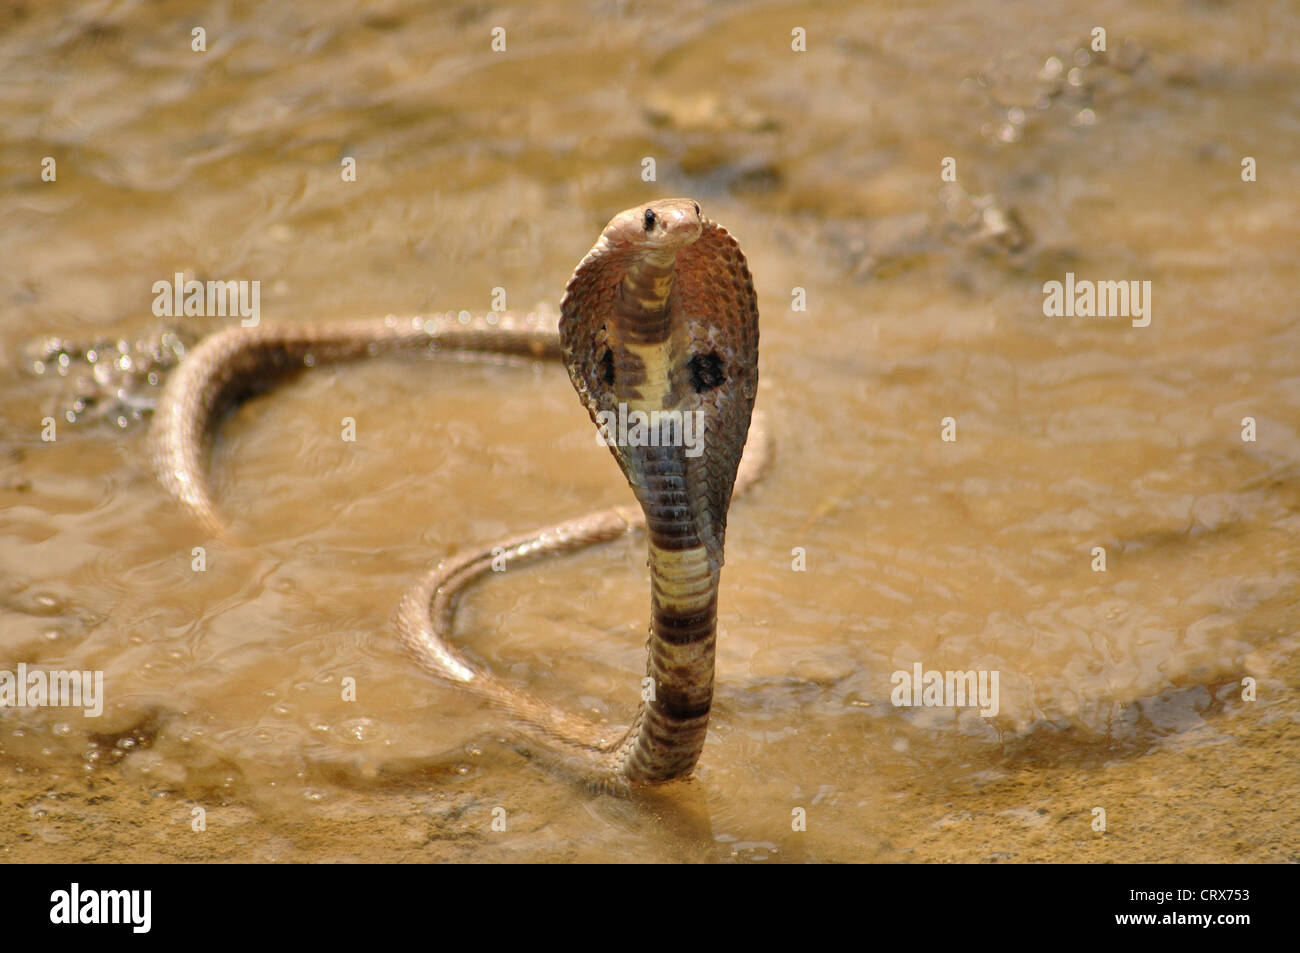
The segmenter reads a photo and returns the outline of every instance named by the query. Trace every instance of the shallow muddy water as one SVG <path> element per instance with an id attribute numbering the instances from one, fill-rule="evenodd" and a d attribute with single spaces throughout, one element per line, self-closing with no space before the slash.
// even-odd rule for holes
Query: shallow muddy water
<path id="1" fill-rule="evenodd" d="M 1290 3 L 1026 3 L 882 6 L 600 3 L 428 6 L 414 3 L 9 5 L 0 16 L 0 348 L 0 665 L 103 671 L 103 716 L 62 708 L 0 710 L 0 857 L 7 860 L 1292 861 L 1299 859 L 1300 330 L 1295 263 L 1300 212 L 1300 15 Z M 764 483 L 732 507 L 720 608 L 718 683 L 709 739 L 694 780 L 625 802 L 587 792 L 517 753 L 496 713 L 418 673 L 397 644 L 390 618 L 402 591 L 436 558 L 631 498 L 559 364 L 398 359 L 317 368 L 243 405 L 223 424 L 211 468 L 233 534 L 214 540 L 166 496 L 148 468 L 144 423 L 65 414 L 72 377 L 32 368 L 42 338 L 135 340 L 160 334 L 152 283 L 173 277 L 259 281 L 264 323 L 497 307 L 554 309 L 569 273 L 617 210 L 674 194 L 692 196 L 742 242 L 760 295 L 761 388 L 777 454 Z M 463 602 L 459 642 L 494 671 L 564 707 L 621 724 L 635 706 L 648 614 L 644 540 L 638 536 L 486 581 Z M 924 669 L 998 672 L 998 712 L 892 705 L 893 674 Z M 1150 282 L 1149 325 L 1121 317 L 1045 317 L 1043 285 L 1078 280 Z M 194 338 L 231 322 L 191 316 L 173 323 Z M 1105 55 L 1087 50 L 1097 25 L 1108 29 Z M 1242 182 L 1242 157 L 1255 157 L 1258 181 Z M 956 159 L 956 183 L 940 181 L 942 158 Z M 56 158 L 57 181 L 40 181 L 44 156 Z M 357 421 L 357 441 L 340 440 L 341 418 Z M 44 417 L 58 417 L 57 440 L 41 440 Z"/>

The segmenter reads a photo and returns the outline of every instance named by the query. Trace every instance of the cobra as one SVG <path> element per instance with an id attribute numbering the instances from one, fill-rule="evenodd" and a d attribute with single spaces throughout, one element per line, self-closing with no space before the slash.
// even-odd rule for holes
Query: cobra
<path id="1" fill-rule="evenodd" d="M 597 425 L 615 415 L 656 422 L 649 440 L 607 441 L 638 505 L 613 507 L 490 545 L 439 563 L 405 593 L 396 613 L 396 629 L 409 654 L 426 673 L 481 698 L 508 715 L 518 736 L 559 768 L 607 791 L 670 781 L 692 774 L 704 746 L 713 697 L 719 585 L 730 500 L 758 480 L 768 457 L 767 439 L 753 407 L 758 383 L 758 309 L 752 279 L 738 243 L 688 199 L 667 199 L 624 211 L 612 219 L 566 284 L 558 326 L 536 315 L 476 318 L 467 324 L 451 313 L 420 319 L 233 328 L 202 341 L 168 381 L 151 430 L 152 458 L 162 484 L 214 534 L 227 532 L 206 479 L 206 446 L 223 410 L 285 370 L 391 352 L 441 350 L 516 354 L 563 361 L 580 399 Z M 629 727 L 619 732 L 548 704 L 469 660 L 452 641 L 458 599 L 484 573 L 606 541 L 645 528 L 648 541 L 651 602 L 646 674 L 639 707 Z M 702 446 L 688 447 L 672 427 L 687 414 L 699 421 Z"/>

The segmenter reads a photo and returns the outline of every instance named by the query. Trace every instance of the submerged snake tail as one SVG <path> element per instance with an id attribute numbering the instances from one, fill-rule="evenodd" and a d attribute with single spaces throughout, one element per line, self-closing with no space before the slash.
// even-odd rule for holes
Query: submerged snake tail
<path id="1" fill-rule="evenodd" d="M 150 433 L 151 457 L 157 476 L 171 495 L 189 509 L 211 534 L 219 535 L 226 529 L 208 485 L 206 462 L 208 442 L 223 412 L 242 399 L 268 387 L 287 374 L 312 366 L 402 351 L 462 351 L 529 355 L 541 358 L 558 358 L 553 318 L 508 314 L 494 316 L 491 323 L 480 316 L 467 325 L 455 312 L 404 319 L 393 318 L 296 326 L 266 325 L 255 328 L 230 328 L 205 338 L 171 374 L 162 393 Z"/>

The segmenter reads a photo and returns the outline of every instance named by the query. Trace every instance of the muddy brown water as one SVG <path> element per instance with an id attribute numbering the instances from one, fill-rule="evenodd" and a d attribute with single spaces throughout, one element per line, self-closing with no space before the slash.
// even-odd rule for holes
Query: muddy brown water
<path id="1" fill-rule="evenodd" d="M 1003 4 L 909 6 L 652 4 L 353 5 L 8 5 L 0 16 L 0 315 L 0 667 L 102 670 L 107 703 L 99 719 L 62 707 L 0 711 L 0 856 L 7 860 L 473 860 L 1296 861 L 1297 847 L 1300 381 L 1296 262 L 1300 20 L 1290 3 Z M 31 341 L 156 336 L 152 283 L 172 276 L 259 281 L 264 323 L 493 307 L 496 287 L 514 310 L 555 305 L 568 274 L 616 210 L 670 194 L 692 196 L 742 241 L 761 297 L 761 391 L 777 454 L 763 485 L 733 507 L 723 582 L 716 709 L 695 781 L 626 802 L 587 793 L 518 753 L 494 712 L 421 676 L 398 649 L 389 618 L 403 589 L 438 556 L 630 498 L 559 366 L 394 359 L 315 369 L 240 407 L 221 429 L 212 474 L 235 535 L 211 540 L 162 493 L 145 460 L 143 426 L 84 418 L 41 440 L 41 419 L 66 409 L 68 379 L 31 372 Z M 643 541 L 636 538 L 492 579 L 464 600 L 458 638 L 486 665 L 558 704 L 618 723 L 635 705 L 648 610 Z M 1042 285 L 1071 272 L 1080 279 L 1151 281 L 1151 319 L 1044 317 Z M 891 674 L 924 668 L 999 672 L 999 713 L 891 705 Z M 179 322 L 195 336 L 230 322 L 194 316 Z M 1096 25 L 1107 27 L 1107 54 L 1087 50 Z M 939 181 L 944 156 L 956 158 L 957 183 Z M 56 158 L 57 181 L 40 181 L 42 157 Z M 1242 182 L 1242 157 L 1257 159 L 1257 182 Z M 191 571 L 192 547 L 206 547 L 207 571 Z M 341 441 L 341 418 L 357 420 L 356 443 Z"/>

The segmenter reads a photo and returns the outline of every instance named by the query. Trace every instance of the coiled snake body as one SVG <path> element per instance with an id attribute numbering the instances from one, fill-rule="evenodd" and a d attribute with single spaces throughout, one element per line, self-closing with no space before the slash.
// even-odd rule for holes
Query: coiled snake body
<path id="1" fill-rule="evenodd" d="M 430 675 L 473 692 L 510 716 L 518 733 L 562 767 L 603 789 L 620 791 L 632 784 L 668 781 L 690 775 L 701 753 L 712 702 L 718 590 L 729 500 L 759 478 L 768 450 L 761 426 L 749 427 L 757 384 L 758 310 L 751 277 L 737 242 L 689 200 L 671 199 L 627 210 L 612 220 L 567 282 L 558 329 L 535 317 L 505 315 L 467 325 L 451 314 L 403 323 L 392 320 L 228 330 L 204 340 L 167 381 L 151 432 L 152 459 L 165 488 L 215 534 L 225 529 L 205 480 L 205 445 L 222 409 L 264 384 L 275 371 L 390 352 L 437 349 L 519 354 L 562 360 L 584 405 L 602 431 L 639 504 L 597 512 L 440 563 L 404 595 L 397 613 L 397 629 L 412 658 Z M 470 583 L 504 559 L 506 566 L 608 540 L 644 526 L 648 530 L 651 606 L 647 675 L 634 723 L 621 733 L 562 711 L 509 684 L 464 657 L 451 642 L 457 598 Z M 608 422 L 615 418 L 642 424 L 639 438 L 619 444 Z M 702 422 L 702 440 L 694 447 L 682 438 L 685 413 Z"/>

